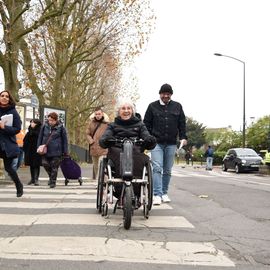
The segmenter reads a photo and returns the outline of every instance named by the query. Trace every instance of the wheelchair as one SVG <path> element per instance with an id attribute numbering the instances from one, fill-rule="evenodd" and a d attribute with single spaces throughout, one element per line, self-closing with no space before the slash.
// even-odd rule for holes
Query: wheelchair
<path id="1" fill-rule="evenodd" d="M 96 206 L 99 213 L 103 216 L 108 216 L 108 208 L 109 204 L 114 205 L 113 210 L 114 214 L 118 208 L 123 210 L 123 224 L 125 229 L 130 229 L 131 224 L 134 211 L 142 207 L 144 218 L 148 219 L 152 205 L 153 193 L 152 169 L 149 157 L 143 153 L 139 153 L 145 158 L 145 162 L 143 162 L 143 166 L 141 176 L 137 177 L 133 175 L 134 160 L 133 149 L 134 145 L 142 145 L 143 140 L 139 139 L 123 138 L 125 139 L 113 139 L 113 143 L 117 144 L 121 146 L 120 157 L 120 167 L 119 174 L 116 173 L 114 168 L 113 161 L 107 157 L 102 159 L 99 169 L 98 185 L 97 190 Z"/>

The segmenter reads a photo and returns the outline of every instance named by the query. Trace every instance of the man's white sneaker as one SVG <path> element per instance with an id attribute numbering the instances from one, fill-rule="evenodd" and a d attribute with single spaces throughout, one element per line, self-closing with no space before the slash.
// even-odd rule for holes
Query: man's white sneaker
<path id="1" fill-rule="evenodd" d="M 171 200 L 168 196 L 167 194 L 163 195 L 162 196 L 162 202 L 166 203 L 171 202 Z"/>
<path id="2" fill-rule="evenodd" d="M 154 196 L 153 199 L 153 205 L 161 205 L 161 197 L 159 196 Z"/>

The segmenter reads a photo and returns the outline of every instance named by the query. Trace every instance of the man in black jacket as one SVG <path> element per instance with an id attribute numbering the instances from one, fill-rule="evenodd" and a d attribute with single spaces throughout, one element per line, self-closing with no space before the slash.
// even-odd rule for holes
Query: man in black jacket
<path id="1" fill-rule="evenodd" d="M 177 138 L 181 139 L 181 144 L 184 145 L 187 143 L 186 128 L 186 120 L 184 112 L 180 103 L 170 100 L 173 93 L 172 87 L 168 84 L 165 84 L 161 86 L 159 93 L 160 95 L 160 99 L 154 102 L 150 103 L 145 114 L 144 122 L 151 135 L 155 136 L 157 141 L 157 145 L 151 152 L 151 159 L 153 163 L 153 190 L 154 192 L 153 205 L 160 205 L 162 201 L 167 202 L 171 201 L 167 194 L 170 180 L 171 178 L 171 170 L 174 162 L 175 152 L 177 148 Z"/>

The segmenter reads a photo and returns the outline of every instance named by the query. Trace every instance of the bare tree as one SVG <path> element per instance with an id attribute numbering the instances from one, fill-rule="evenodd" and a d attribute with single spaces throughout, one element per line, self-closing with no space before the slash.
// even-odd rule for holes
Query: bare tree
<path id="1" fill-rule="evenodd" d="M 117 97 L 121 91 L 121 76 L 123 64 L 128 62 L 140 52 L 149 33 L 145 26 L 144 20 L 140 17 L 147 1 L 126 1 L 120 0 L 116 1 L 102 0 L 97 1 L 81 0 L 71 9 L 49 21 L 36 31 L 29 35 L 28 42 L 31 46 L 31 51 L 33 56 L 35 77 L 27 73 L 29 81 L 28 85 L 33 89 L 39 90 L 37 94 L 41 99 L 41 104 L 48 104 L 68 108 L 68 127 L 72 143 L 80 144 L 83 139 L 78 134 L 95 107 L 102 106 L 112 114 L 116 95 Z M 40 89 L 34 88 L 38 80 Z M 153 17 L 144 18 L 150 21 Z"/>
<path id="2" fill-rule="evenodd" d="M 14 96 L 18 97 L 18 91 L 20 87 L 20 83 L 18 79 L 18 67 L 20 60 L 21 46 L 26 47 L 24 40 L 27 34 L 31 33 L 33 30 L 37 29 L 46 22 L 55 17 L 63 13 L 66 5 L 66 0 L 60 0 L 56 1 L 52 0 L 45 0 L 43 12 L 41 13 L 32 20 L 29 19 L 26 23 L 26 18 L 29 18 L 34 8 L 34 3 L 31 7 L 31 0 L 0 0 L 1 31 L 2 35 L 0 39 L 1 44 L 0 57 L 0 65 L 3 70 L 6 89 L 9 89 Z"/>

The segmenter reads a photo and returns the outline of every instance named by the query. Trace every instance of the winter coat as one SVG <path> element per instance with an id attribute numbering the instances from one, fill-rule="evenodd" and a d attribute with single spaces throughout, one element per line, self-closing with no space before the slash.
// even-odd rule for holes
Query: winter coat
<path id="1" fill-rule="evenodd" d="M 100 121 L 102 122 L 95 120 L 94 113 L 90 116 L 90 120 L 87 126 L 86 133 L 86 137 L 88 142 L 90 146 L 90 155 L 93 156 L 99 156 L 106 155 L 108 151 L 106 150 L 108 149 L 101 148 L 99 144 L 99 140 L 107 128 L 109 121 L 109 116 L 108 118 L 107 114 L 103 113 L 104 115 L 103 119 Z M 97 125 L 99 125 L 99 126 L 96 130 Z M 93 134 L 96 129 L 95 133 L 93 137 Z"/>
<path id="2" fill-rule="evenodd" d="M 33 167 L 37 167 L 41 166 L 41 157 L 37 152 L 37 144 L 39 133 L 41 129 L 41 127 L 39 126 L 35 126 L 35 128 L 32 128 L 31 125 L 28 129 L 28 131 L 25 136 L 23 142 L 23 149 L 25 154 L 24 159 L 24 161 L 25 165 L 29 165 Z"/>
<path id="3" fill-rule="evenodd" d="M 177 138 L 179 135 L 179 139 L 187 139 L 186 132 L 186 119 L 181 104 L 177 102 L 171 100 L 168 104 L 164 105 L 160 104 L 159 99 L 157 101 L 150 103 L 145 114 L 144 120 L 143 120 L 150 134 L 156 137 L 158 143 L 163 144 L 168 144 L 172 145 L 177 143 Z"/>
<path id="4" fill-rule="evenodd" d="M 104 148 L 108 148 L 107 141 L 109 138 L 114 137 L 119 139 L 128 138 L 140 138 L 144 140 L 149 139 L 151 136 L 152 141 L 152 145 L 148 145 L 149 149 L 153 148 L 156 144 L 155 138 L 152 137 L 148 131 L 144 123 L 136 117 L 131 117 L 131 118 L 127 120 L 123 120 L 119 117 L 116 117 L 114 122 L 108 125 L 108 127 L 104 134 L 102 136 L 100 140 L 100 145 Z"/>
<path id="5" fill-rule="evenodd" d="M 108 155 L 108 158 L 113 161 L 115 177 L 119 177 L 121 175 L 120 168 L 120 154 L 122 146 L 117 144 L 111 147 L 109 147 L 108 143 L 108 139 L 113 137 L 118 139 L 129 138 L 140 138 L 148 142 L 147 147 L 133 146 L 133 175 L 137 177 L 141 177 L 142 175 L 143 166 L 150 158 L 142 153 L 145 147 L 147 149 L 152 149 L 156 146 L 156 141 L 154 137 L 150 135 L 144 123 L 136 117 L 132 117 L 127 120 L 123 120 L 119 117 L 116 117 L 114 122 L 108 125 L 107 129 L 103 135 L 100 140 L 100 145 L 105 148 L 109 148 Z"/>
<path id="6" fill-rule="evenodd" d="M 37 147 L 44 144 L 47 144 L 47 153 L 44 155 L 47 157 L 60 157 L 64 155 L 68 154 L 68 142 L 66 129 L 64 127 L 59 121 L 55 126 L 51 126 L 47 123 L 45 123 L 42 127 L 38 138 Z M 52 133 L 50 140 L 49 137 L 51 134 Z M 49 138 L 49 143 L 48 141 Z"/>
<path id="7" fill-rule="evenodd" d="M 5 152 L 7 157 L 9 158 L 16 157 L 18 156 L 20 151 L 18 145 L 16 141 L 16 134 L 20 132 L 21 128 L 21 123 L 22 123 L 19 115 L 17 111 L 16 110 L 14 104 L 12 107 L 11 105 L 7 107 L 0 107 L 0 119 L 3 115 L 12 114 L 13 116 L 13 121 L 12 126 L 7 126 L 6 124 L 4 129 L 0 129 L 0 148 Z"/>

